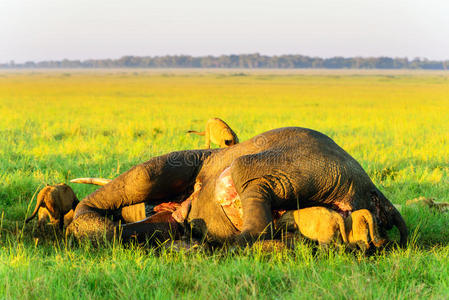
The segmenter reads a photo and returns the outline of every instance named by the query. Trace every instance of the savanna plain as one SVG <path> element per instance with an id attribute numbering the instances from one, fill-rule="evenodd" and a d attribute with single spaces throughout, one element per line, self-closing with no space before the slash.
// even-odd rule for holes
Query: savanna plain
<path id="1" fill-rule="evenodd" d="M 419 205 L 405 206 L 406 200 L 422 196 L 449 202 L 449 73 L 413 71 L 313 71 L 181 70 L 16 71 L 0 71 L 0 299 L 114 299 L 118 298 L 135 299 L 211 298 L 216 299 L 251 298 L 272 299 L 349 298 L 378 299 L 449 298 L 449 213 L 441 213 Z M 34 208 L 35 193 L 46 183 L 53 184 L 79 177 L 98 177 L 113 178 L 131 167 L 152 157 L 175 150 L 199 148 L 203 146 L 203 137 L 186 135 L 188 129 L 201 130 L 209 117 L 219 117 L 228 122 L 242 141 L 267 130 L 287 126 L 297 126 L 315 129 L 328 135 L 360 162 L 374 182 L 393 203 L 401 206 L 400 210 L 410 229 L 411 237 L 407 247 L 382 250 L 370 256 L 347 252 L 339 246 L 317 251 L 312 244 L 299 241 L 294 250 L 283 250 L 266 253 L 257 248 L 232 251 L 225 249 L 214 251 L 179 251 L 170 247 L 148 247 L 136 245 L 123 245 L 115 241 L 99 247 L 84 243 L 75 243 L 54 231 L 40 237 L 34 221 L 25 225 L 24 221 Z M 70 184 L 80 199 L 95 190 L 94 186 Z M 398 233 L 392 229 L 390 237 L 397 240 Z"/>

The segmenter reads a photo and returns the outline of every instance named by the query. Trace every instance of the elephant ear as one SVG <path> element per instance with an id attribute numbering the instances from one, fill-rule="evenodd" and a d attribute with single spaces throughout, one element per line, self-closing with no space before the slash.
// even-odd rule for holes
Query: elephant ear
<path id="1" fill-rule="evenodd" d="M 233 161 L 231 165 L 231 175 L 238 192 L 239 190 L 238 186 L 243 187 L 253 180 L 259 179 L 266 176 L 271 176 L 277 172 L 274 170 L 281 168 L 280 163 L 282 160 L 282 152 L 274 150 L 265 151 L 254 154 L 241 156 Z"/>

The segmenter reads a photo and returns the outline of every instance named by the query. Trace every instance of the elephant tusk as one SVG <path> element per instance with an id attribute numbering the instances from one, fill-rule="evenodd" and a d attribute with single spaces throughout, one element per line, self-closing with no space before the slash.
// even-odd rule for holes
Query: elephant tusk
<path id="1" fill-rule="evenodd" d="M 99 178 L 78 178 L 70 180 L 70 182 L 74 183 L 91 184 L 103 186 L 112 181 L 111 179 Z"/>

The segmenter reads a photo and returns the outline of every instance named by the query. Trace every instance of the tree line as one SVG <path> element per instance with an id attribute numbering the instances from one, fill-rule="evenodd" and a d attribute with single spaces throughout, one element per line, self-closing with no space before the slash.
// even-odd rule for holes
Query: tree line
<path id="1" fill-rule="evenodd" d="M 421 69 L 444 70 L 449 69 L 449 60 L 440 61 L 423 58 L 415 58 L 411 60 L 407 58 L 373 57 L 338 57 L 324 58 L 299 55 L 287 55 L 271 56 L 256 54 L 209 56 L 174 55 L 160 56 L 124 56 L 118 59 L 59 60 L 44 61 L 36 62 L 30 61 L 23 63 L 16 63 L 12 61 L 8 63 L 0 64 L 0 68 L 280 68 L 284 69 L 305 68 L 350 69 Z"/>

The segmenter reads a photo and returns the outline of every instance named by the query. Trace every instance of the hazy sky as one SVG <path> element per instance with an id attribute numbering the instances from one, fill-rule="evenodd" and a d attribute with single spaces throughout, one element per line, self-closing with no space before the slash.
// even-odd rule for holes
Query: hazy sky
<path id="1" fill-rule="evenodd" d="M 116 58 L 126 55 L 156 55 L 175 54 L 208 55 L 252 53 L 271 54 L 301 54 L 326 57 L 335 56 L 358 56 L 427 57 L 433 59 L 449 59 L 449 0 L 374 0 L 278 0 L 274 1 L 256 0 L 73 0 L 0 0 L 0 62 L 59 59 Z"/>

